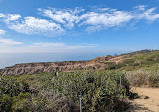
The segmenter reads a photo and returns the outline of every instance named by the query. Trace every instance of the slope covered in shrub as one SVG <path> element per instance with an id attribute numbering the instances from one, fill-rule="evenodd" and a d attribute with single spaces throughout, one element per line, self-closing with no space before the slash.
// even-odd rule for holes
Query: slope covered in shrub
<path id="1" fill-rule="evenodd" d="M 0 88 L 1 92 L 0 101 L 2 105 L 0 107 L 1 111 L 7 110 L 22 111 L 26 110 L 27 111 L 33 110 L 36 111 L 51 111 L 56 112 L 58 109 L 58 107 L 62 107 L 58 99 L 63 98 L 72 100 L 73 103 L 65 102 L 68 107 L 70 103 L 74 107 L 78 110 L 79 108 L 79 95 L 83 96 L 82 97 L 82 107 L 84 111 L 89 111 L 93 112 L 98 111 L 102 112 L 105 111 L 121 111 L 127 108 L 127 104 L 126 100 L 129 95 L 129 84 L 126 78 L 121 73 L 104 71 L 98 72 L 85 72 L 63 73 L 59 73 L 43 74 L 18 76 L 5 77 L 1 77 L 0 81 L 1 85 Z M 57 102 L 59 102 L 57 107 Z"/>

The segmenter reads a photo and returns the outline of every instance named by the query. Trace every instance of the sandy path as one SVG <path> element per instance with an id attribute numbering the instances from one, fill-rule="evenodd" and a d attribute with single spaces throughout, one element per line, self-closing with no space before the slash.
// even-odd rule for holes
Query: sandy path
<path id="1" fill-rule="evenodd" d="M 159 112 L 159 88 L 144 88 L 134 87 L 136 88 L 132 88 L 132 92 L 138 93 L 139 96 L 147 96 L 150 98 L 146 99 L 142 98 L 136 99 L 132 101 L 130 102 L 132 102 L 132 106 L 128 112 Z"/>

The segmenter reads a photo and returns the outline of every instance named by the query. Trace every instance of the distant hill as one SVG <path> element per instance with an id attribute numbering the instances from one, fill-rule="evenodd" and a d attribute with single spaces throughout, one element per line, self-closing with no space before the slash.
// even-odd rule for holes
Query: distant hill
<path id="1" fill-rule="evenodd" d="M 124 55 L 131 54 L 132 55 L 137 54 L 150 53 L 150 52 L 159 51 L 159 50 L 157 50 L 145 49 L 146 50 L 134 51 L 136 52 L 127 53 Z"/>

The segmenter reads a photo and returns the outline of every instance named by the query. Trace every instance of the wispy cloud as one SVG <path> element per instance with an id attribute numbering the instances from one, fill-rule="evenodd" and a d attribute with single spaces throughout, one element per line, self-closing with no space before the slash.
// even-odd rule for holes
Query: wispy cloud
<path id="1" fill-rule="evenodd" d="M 4 45 L 2 46 L 6 45 L 7 46 L 16 45 L 22 45 L 24 43 L 16 41 L 15 41 L 11 39 L 8 39 L 0 38 L 0 45 Z"/>
<path id="2" fill-rule="evenodd" d="M 140 5 L 133 7 L 139 11 L 145 11 L 145 10 L 147 6 L 145 5 Z"/>
<path id="3" fill-rule="evenodd" d="M 138 21 L 145 20 L 153 22 L 159 19 L 159 13 L 155 13 L 156 9 L 155 7 L 149 8 L 148 7 L 143 5 L 139 5 L 134 8 L 130 11 L 119 10 L 115 9 L 107 8 L 100 8 L 86 9 L 82 8 L 66 9 L 51 8 L 45 9 L 38 9 L 38 10 L 42 16 L 43 17 L 21 17 L 21 15 L 17 14 L 4 14 L 0 13 L 0 18 L 3 18 L 4 22 L 9 26 L 7 27 L 18 32 L 26 34 L 35 34 L 49 36 L 58 36 L 68 32 L 77 27 L 78 28 L 84 29 L 86 31 L 96 31 L 98 30 L 112 28 L 117 27 L 121 27 L 126 26 L 133 21 Z"/>
<path id="4" fill-rule="evenodd" d="M 81 8 L 76 7 L 78 8 L 72 9 L 58 9 L 54 8 L 44 9 L 39 9 L 37 10 L 41 11 L 44 16 L 48 17 L 57 22 L 62 24 L 66 27 L 70 28 L 74 27 L 74 23 L 78 23 L 80 20 L 79 16 L 80 12 L 82 12 L 85 10 Z"/>
<path id="5" fill-rule="evenodd" d="M 94 31 L 102 29 L 106 29 L 114 27 L 118 27 L 123 26 L 130 22 L 134 20 L 140 20 L 144 19 L 152 22 L 158 19 L 159 19 L 159 14 L 154 13 L 156 9 L 157 8 L 149 8 L 148 10 L 147 6 L 142 5 L 138 5 L 140 6 L 136 6 L 132 11 L 121 11 L 116 9 L 106 8 L 95 8 L 91 11 L 81 8 L 69 9 L 54 9 L 56 8 L 48 9 L 39 9 L 39 11 L 43 12 L 43 16 L 49 17 L 50 18 L 56 22 L 62 24 L 60 25 L 68 26 L 71 28 L 76 27 L 74 26 L 82 27 L 84 26 L 87 31 Z"/>
<path id="6" fill-rule="evenodd" d="M 147 20 L 154 21 L 158 19 L 159 19 L 159 14 L 155 14 L 154 12 L 156 9 L 157 8 L 152 8 L 147 10 L 141 15 L 143 15 L 143 19 L 144 18 Z"/>
<path id="7" fill-rule="evenodd" d="M 38 47 L 62 47 L 66 45 L 63 43 L 46 43 L 40 42 L 42 43 L 33 43 L 33 46 Z"/>
<path id="8" fill-rule="evenodd" d="M 0 36 L 5 35 L 6 31 L 1 29 L 0 30 Z"/>
<path id="9" fill-rule="evenodd" d="M 26 52 L 31 53 L 31 52 L 38 53 L 59 53 L 66 52 L 64 53 L 73 52 L 71 51 L 75 52 L 79 50 L 80 49 L 84 49 L 89 48 L 96 47 L 96 44 L 92 44 L 78 45 L 69 45 L 62 43 L 47 42 L 33 43 L 29 45 L 25 45 L 21 42 L 19 42 L 7 39 L 1 39 L 0 37 L 0 52 L 12 52 L 16 53 L 17 52 L 22 53 Z"/>
<path id="10" fill-rule="evenodd" d="M 89 11 L 84 13 L 85 9 L 79 8 L 75 8 L 75 10 L 67 9 L 68 10 L 60 9 L 56 10 L 58 9 L 52 8 L 54 9 L 39 9 L 39 11 L 42 11 L 44 16 L 48 17 L 55 21 L 56 22 L 61 24 L 67 27 L 72 28 L 77 24 L 79 26 L 89 25 L 90 26 L 86 26 L 86 29 L 90 28 L 90 29 L 94 28 L 98 28 L 103 26 L 104 27 L 109 27 L 118 26 L 131 20 L 133 17 L 129 12 L 119 11 L 118 11 L 114 9 L 104 8 L 100 8 L 90 12 Z M 82 15 L 81 13 L 82 11 Z"/>
<path id="11" fill-rule="evenodd" d="M 35 47 L 43 48 L 47 47 L 45 48 L 50 48 L 63 49 L 76 49 L 83 48 L 96 47 L 96 44 L 92 44 L 80 45 L 67 45 L 63 43 L 57 43 L 49 42 L 51 43 L 46 43 L 40 42 L 42 43 L 34 43 L 30 46 Z"/>
<path id="12" fill-rule="evenodd" d="M 101 13 L 97 12 L 89 12 L 81 16 L 81 17 L 83 20 L 81 24 L 82 25 L 88 25 L 87 28 L 88 29 L 92 30 L 94 29 L 96 29 L 94 30 L 103 28 L 105 29 L 110 27 L 119 26 L 120 26 L 126 23 L 127 22 L 129 22 L 132 18 L 133 20 L 133 16 L 128 12 L 118 11 L 114 10 L 110 9 L 112 10 L 108 9 L 110 10 L 105 11 Z"/>
<path id="13" fill-rule="evenodd" d="M 4 18 L 6 16 L 2 13 L 0 13 L 0 18 Z"/>

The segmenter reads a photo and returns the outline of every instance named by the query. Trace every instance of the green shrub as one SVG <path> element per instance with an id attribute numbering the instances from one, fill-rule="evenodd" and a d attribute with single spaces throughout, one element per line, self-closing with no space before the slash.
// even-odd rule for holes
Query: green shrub
<path id="1" fill-rule="evenodd" d="M 126 79 L 122 74 L 118 73 L 97 72 L 96 73 L 88 72 L 90 73 L 77 73 L 59 74 L 57 78 L 56 76 L 52 78 L 51 82 L 52 87 L 62 95 L 68 96 L 72 98 L 73 98 L 74 101 L 79 104 L 79 96 L 81 93 L 83 101 L 83 106 L 84 110 L 91 111 L 102 111 L 107 110 L 111 111 L 116 110 L 114 109 L 120 110 L 121 108 L 117 106 L 119 102 L 123 101 L 121 99 L 127 96 L 129 92 L 129 85 Z M 122 84 L 123 88 L 121 90 L 120 83 L 120 75 L 122 78 Z"/>
<path id="2" fill-rule="evenodd" d="M 14 101 L 12 97 L 8 95 L 3 94 L 2 92 L 0 95 L 0 112 L 8 112 L 12 110 L 12 107 L 11 109 L 13 102 L 14 104 Z"/>
<path id="3" fill-rule="evenodd" d="M 19 96 L 17 95 L 21 92 L 29 92 L 30 90 L 29 91 L 29 86 L 26 82 L 22 81 L 23 82 L 18 82 L 14 79 L 13 78 L 9 78 L 1 77 L 0 80 L 0 90 L 2 93 L 10 95 L 11 97 L 15 96 Z"/>
<path id="4" fill-rule="evenodd" d="M 126 100 L 129 95 L 129 84 L 127 80 L 123 74 L 117 72 L 103 71 L 97 71 L 95 72 L 84 72 L 62 73 L 39 74 L 35 75 L 28 75 L 17 77 L 1 77 L 0 80 L 0 85 L 1 95 L 2 93 L 1 98 L 3 106 L 1 106 L 1 110 L 24 111 L 28 112 L 29 111 L 43 111 L 52 110 L 54 107 L 55 101 L 58 101 L 58 99 L 64 96 L 69 99 L 73 99 L 72 100 L 75 104 L 79 105 L 79 96 L 81 93 L 82 97 L 82 105 L 84 111 L 94 112 L 97 111 L 122 111 L 127 108 L 127 104 Z M 121 79 L 121 85 L 120 82 L 120 77 Z M 27 82 L 29 82 L 29 85 L 26 83 Z M 9 102 L 10 103 L 5 103 L 5 102 Z M 24 82 L 25 79 L 26 82 Z M 77 107 L 79 106 L 74 106 Z"/>
<path id="5" fill-rule="evenodd" d="M 15 79 L 11 78 L 7 77 L 9 78 L 3 77 L 1 75 L 0 80 L 0 111 L 5 112 L 16 110 L 17 111 L 20 109 L 14 108 L 15 106 L 14 107 L 15 103 L 17 107 L 18 102 L 21 106 L 22 105 L 24 104 L 24 106 L 27 106 L 23 103 L 24 98 L 25 99 L 28 99 L 29 95 L 30 95 L 29 90 L 30 92 L 29 85 L 27 83 L 22 81 L 23 82 L 17 82 Z M 22 107 L 18 105 L 18 108 L 20 108 Z"/>

